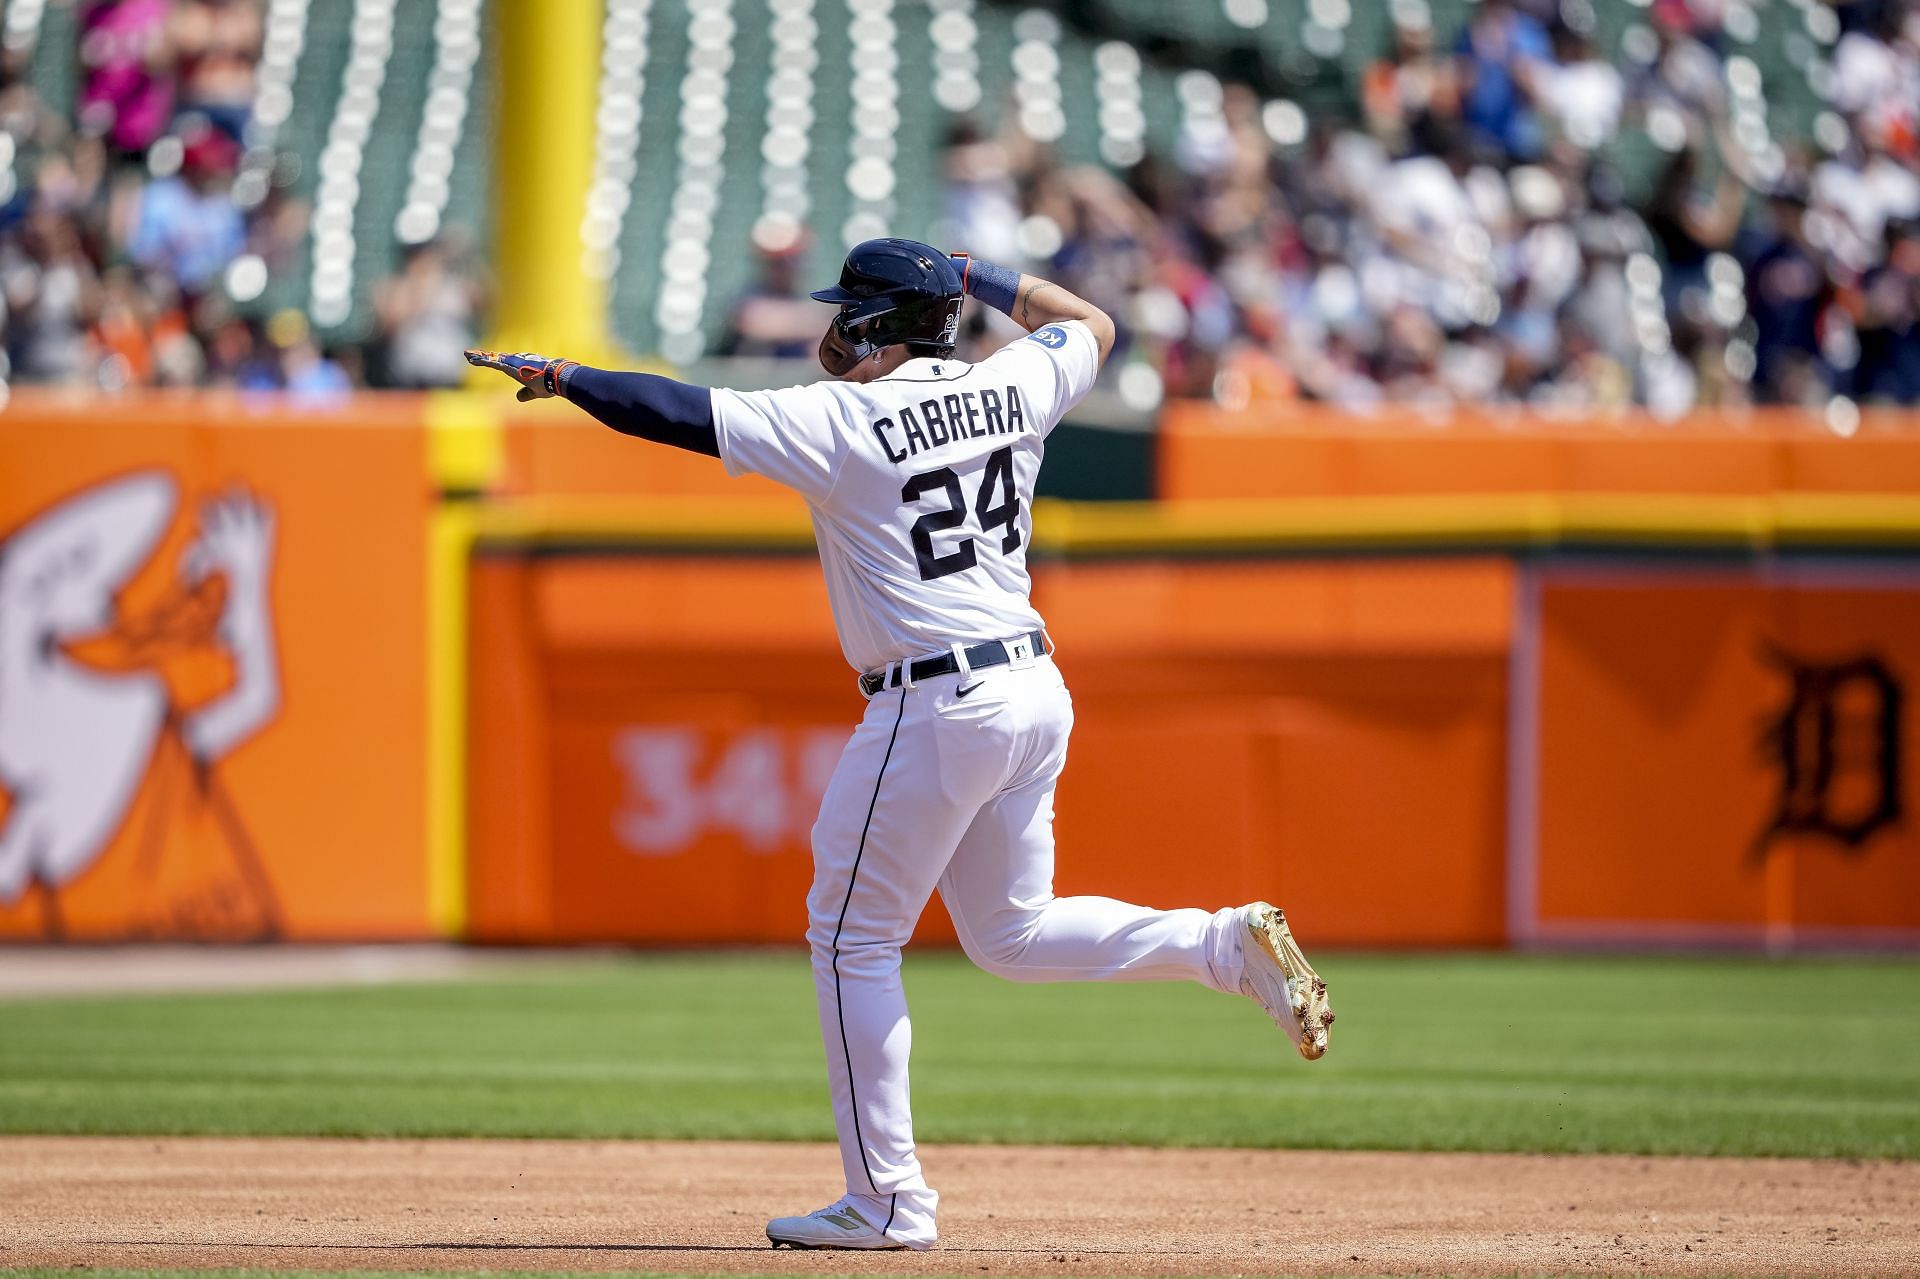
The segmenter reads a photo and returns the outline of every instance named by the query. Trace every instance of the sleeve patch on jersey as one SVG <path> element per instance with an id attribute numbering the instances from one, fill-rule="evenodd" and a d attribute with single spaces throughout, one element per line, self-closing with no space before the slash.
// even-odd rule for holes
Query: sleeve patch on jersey
<path id="1" fill-rule="evenodd" d="M 1049 325 L 1029 334 L 1030 338 L 1051 349 L 1060 349 L 1067 343 L 1068 333 L 1061 325 Z"/>

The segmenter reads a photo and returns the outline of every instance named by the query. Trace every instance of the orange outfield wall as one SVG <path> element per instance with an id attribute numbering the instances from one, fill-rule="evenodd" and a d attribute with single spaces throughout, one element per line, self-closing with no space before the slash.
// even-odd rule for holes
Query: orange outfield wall
<path id="1" fill-rule="evenodd" d="M 1920 836 L 1906 807 L 1920 785 L 1907 689 L 1920 668 L 1920 569 L 1860 561 L 1851 565 L 1776 565 L 1767 570 L 1615 564 L 1551 568 L 1525 585 L 1517 783 L 1538 805 L 1516 815 L 1512 934 L 1515 941 L 1891 945 L 1920 944 Z"/>
<path id="2" fill-rule="evenodd" d="M 1769 559 L 1715 563 L 1614 555 L 1520 563 L 1508 558 L 1041 561 L 1034 580 L 1076 703 L 1076 729 L 1058 804 L 1057 889 L 1171 905 L 1212 905 L 1280 894 L 1324 941 L 1354 944 L 1601 944 L 1913 946 L 1920 943 L 1920 847 L 1908 806 L 1920 783 L 1908 688 L 1920 665 L 1920 569 L 1893 560 Z M 821 792 L 862 706 L 834 642 L 817 564 L 806 554 L 735 556 L 493 546 L 472 569 L 471 925 L 486 940 L 799 941 L 809 872 L 808 835 Z M 950 941 L 945 915 L 933 910 L 921 935 Z"/>
<path id="3" fill-rule="evenodd" d="M 1035 517 L 1034 586 L 1076 701 L 1077 729 L 1059 799 L 1057 888 L 1171 904 L 1212 904 L 1280 893 L 1326 941 L 1408 944 L 1920 944 L 1920 931 L 1908 681 L 1920 672 L 1920 575 L 1904 574 L 1920 534 L 1920 434 L 1906 418 L 1867 413 L 1850 439 L 1800 415 L 1551 421 L 1485 414 L 1438 423 L 1404 411 L 1365 419 L 1308 407 L 1264 416 L 1173 404 L 1156 448 L 1161 504 L 1059 507 Z M 798 503 L 699 458 L 648 450 L 548 414 L 509 425 L 507 525 L 472 564 L 471 901 L 474 935 L 496 939 L 800 940 L 813 809 L 860 706 L 836 644 Z M 952 936 L 938 909 L 922 931 Z M 636 509 L 649 532 L 620 533 Z"/>
<path id="4" fill-rule="evenodd" d="M 1059 801 L 1057 887 L 1173 905 L 1218 905 L 1282 891 L 1329 942 L 1489 943 L 1503 936 L 1504 660 L 1513 571 L 1502 559 L 1438 562 L 1044 565 L 1035 582 L 1075 698 L 1077 726 Z M 817 564 L 808 556 L 743 558 L 495 552 L 476 558 L 472 578 L 470 930 L 480 940 L 797 941 L 804 934 L 810 829 L 821 789 L 863 705 L 834 642 Z M 929 910 L 921 935 L 951 940 L 943 912 Z"/>
<path id="5" fill-rule="evenodd" d="M 1783 421 L 1649 425 L 1294 421 L 1204 446 L 1221 482 L 1307 501 L 1057 507 L 1036 517 L 1034 580 L 1079 711 L 1059 812 L 1059 888 L 1199 905 L 1281 893 L 1323 939 L 1364 943 L 1604 943 L 1920 945 L 1913 680 L 1920 675 L 1919 430 L 1900 438 L 1871 413 L 1851 440 Z M 500 501 L 439 500 L 427 456 L 471 445 L 471 487 L 487 487 L 496 454 L 481 411 L 462 427 L 412 397 L 370 396 L 328 411 L 236 398 L 85 400 L 18 394 L 0 419 L 0 938 L 348 939 L 459 934 L 462 812 L 470 825 L 472 936 L 516 940 L 799 940 L 814 805 L 861 704 L 837 648 L 798 501 L 714 503 L 767 486 L 726 480 L 714 461 L 641 446 L 597 429 L 509 426 Z M 1551 505 L 1582 484 L 1604 495 L 1552 519 Z"/>
<path id="6" fill-rule="evenodd" d="M 1812 414 L 1787 410 L 1756 410 L 1740 416 L 1701 415 L 1667 423 L 1636 414 L 1609 418 L 1555 419 L 1496 412 L 1458 413 L 1439 420 L 1402 408 L 1361 416 L 1316 405 L 1239 413 L 1200 402 L 1176 401 L 1164 408 L 1156 442 L 1157 495 L 1164 499 L 1256 499 L 1352 495 L 1566 493 L 1753 495 L 1788 493 L 1920 493 L 1920 433 L 1907 413 L 1867 411 L 1854 434 L 1843 439 Z"/>
<path id="7" fill-rule="evenodd" d="M 432 505 L 420 400 L 372 396 L 335 411 L 293 409 L 280 402 L 211 397 L 108 401 L 16 394 L 0 423 L 0 939 L 324 939 L 425 937 L 429 930 L 426 842 L 426 527 Z"/>

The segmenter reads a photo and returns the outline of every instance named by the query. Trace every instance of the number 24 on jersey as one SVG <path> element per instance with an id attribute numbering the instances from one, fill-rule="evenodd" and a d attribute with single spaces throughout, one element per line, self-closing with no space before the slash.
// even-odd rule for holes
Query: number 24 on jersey
<path id="1" fill-rule="evenodd" d="M 931 494 L 945 497 L 946 507 L 922 514 L 912 527 L 911 537 L 921 578 L 928 581 L 970 569 L 978 563 L 974 537 L 962 536 L 956 548 L 943 554 L 936 553 L 934 535 L 963 526 L 970 511 L 961 479 L 951 467 L 942 467 L 913 476 L 902 488 L 902 503 L 917 504 Z M 992 529 L 1005 528 L 999 545 L 1002 554 L 1011 553 L 1022 544 L 1018 524 L 1020 502 L 1015 483 L 1011 445 L 995 450 L 988 456 L 972 507 L 982 536 Z"/>

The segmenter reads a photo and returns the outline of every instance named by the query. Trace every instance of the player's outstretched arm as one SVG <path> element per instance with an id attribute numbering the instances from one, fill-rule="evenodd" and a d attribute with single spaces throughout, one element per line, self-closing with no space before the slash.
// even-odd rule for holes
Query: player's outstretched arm
<path id="1" fill-rule="evenodd" d="M 521 383 L 517 398 L 523 401 L 554 397 L 567 399 L 615 431 L 718 458 L 719 451 L 709 389 L 650 374 L 598 369 L 571 361 L 525 353 L 507 354 L 470 348 L 464 353 L 470 364 L 501 371 Z"/>
<path id="2" fill-rule="evenodd" d="M 1055 283 L 957 253 L 952 256 L 962 272 L 962 287 L 966 293 L 1010 316 L 1030 333 L 1055 322 L 1078 320 L 1086 325 L 1097 341 L 1102 365 L 1114 347 L 1115 325 L 1107 313 Z"/>

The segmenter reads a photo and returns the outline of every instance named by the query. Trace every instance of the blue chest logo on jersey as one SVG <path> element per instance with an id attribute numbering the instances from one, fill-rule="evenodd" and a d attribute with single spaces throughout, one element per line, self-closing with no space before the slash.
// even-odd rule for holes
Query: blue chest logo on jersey
<path id="1" fill-rule="evenodd" d="M 1067 332 L 1063 327 L 1056 325 L 1050 325 L 1033 332 L 1029 338 L 1051 349 L 1061 349 L 1067 341 Z"/>
<path id="2" fill-rule="evenodd" d="M 929 398 L 916 405 L 903 406 L 897 413 L 898 422 L 892 417 L 883 417 L 869 424 L 890 462 L 898 464 L 919 453 L 963 439 L 1008 434 L 1023 434 L 1029 430 L 1018 389 L 1010 385 L 999 391 L 989 388 Z M 896 432 L 903 438 L 904 448 L 898 448 L 889 432 Z"/>

